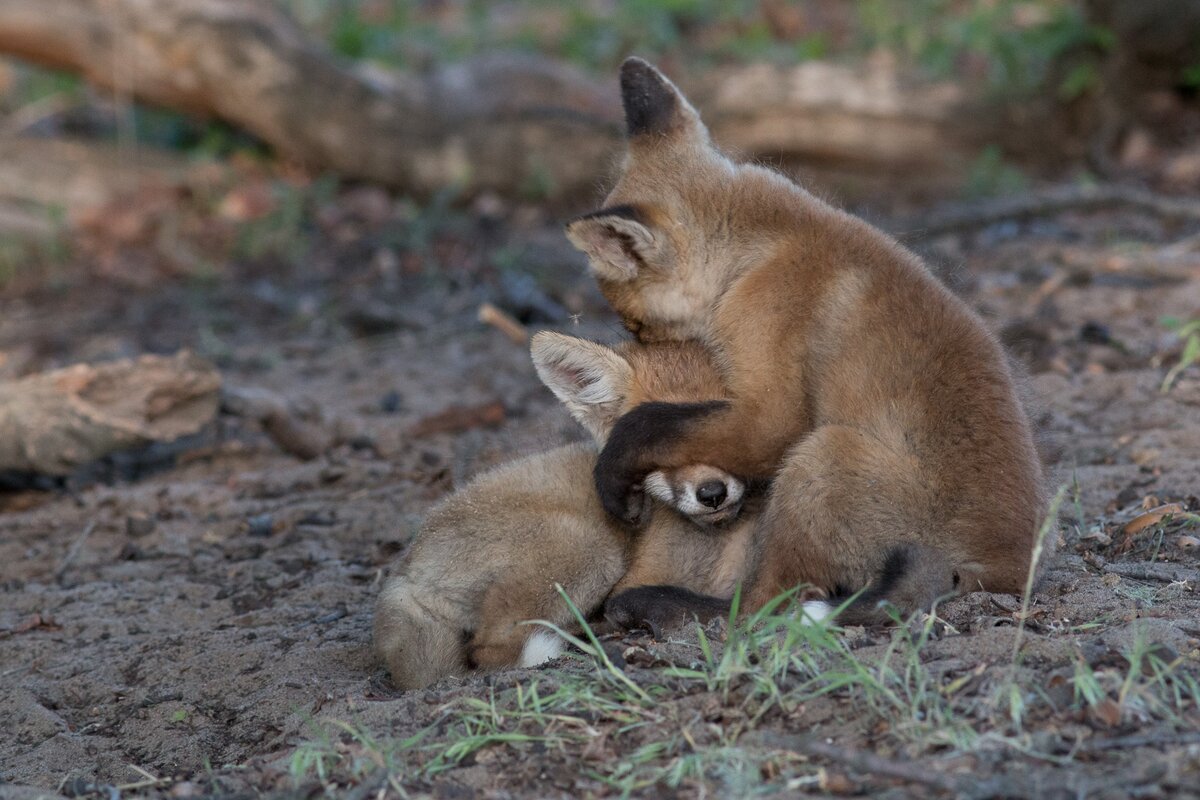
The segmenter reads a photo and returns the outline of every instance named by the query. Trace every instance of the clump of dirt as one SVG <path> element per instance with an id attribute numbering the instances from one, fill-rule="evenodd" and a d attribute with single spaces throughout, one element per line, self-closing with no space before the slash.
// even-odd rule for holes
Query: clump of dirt
<path id="1" fill-rule="evenodd" d="M 492 697 L 535 680 L 544 689 L 591 672 L 585 663 L 443 683 L 423 692 L 396 693 L 369 651 L 371 607 L 385 566 L 405 546 L 429 505 L 486 466 L 581 436 L 537 379 L 525 348 L 475 318 L 480 302 L 491 301 L 531 324 L 552 324 L 598 338 L 614 338 L 616 326 L 553 225 L 535 223 L 511 235 L 539 269 L 536 290 L 480 255 L 495 238 L 461 233 L 446 257 L 477 264 L 471 275 L 397 271 L 388 264 L 346 268 L 367 245 L 328 249 L 318 264 L 266 277 L 259 268 L 232 272 L 217 286 L 167 281 L 139 291 L 115 290 L 85 279 L 55 295 L 32 291 L 2 299 L 0 351 L 26 353 L 27 370 L 83 358 L 191 346 L 218 360 L 228 382 L 271 390 L 352 425 L 357 434 L 307 462 L 282 453 L 254 420 L 225 416 L 201 437 L 157 460 L 153 451 L 110 463 L 59 488 L 25 488 L 0 495 L 0 775 L 0 793 L 19 786 L 81 794 L 112 786 L 152 793 L 292 790 L 295 749 L 341 719 L 400 739 L 433 726 L 444 733 L 459 700 Z M 959 264 L 953 283 L 1022 356 L 1054 483 L 1065 485 L 1055 560 L 1024 613 L 1020 598 L 974 593 L 941 609 L 947 627 L 921 651 L 921 661 L 952 691 L 984 697 L 1006 671 L 1021 622 L 1021 679 L 1059 702 L 1031 703 L 1029 748 L 1050 761 L 982 747 L 966 757 L 925 762 L 934 774 L 1015 780 L 1023 773 L 1076 777 L 1079 790 L 1122 789 L 1132 770 L 1150 794 L 1196 785 L 1199 760 L 1177 733 L 1200 722 L 1195 699 L 1181 701 L 1176 721 L 1102 705 L 1069 711 L 1076 665 L 1121 675 L 1133 646 L 1153 648 L 1194 680 L 1200 669 L 1200 516 L 1200 373 L 1187 370 L 1168 393 L 1159 386 L 1182 346 L 1160 325 L 1163 316 L 1193 317 L 1200 308 L 1200 249 L 1173 244 L 1183 233 L 1135 212 L 1106 212 L 1022 225 L 1006 224 L 920 243 L 935 264 Z M 832 793 L 926 786 L 814 752 L 801 758 L 803 735 L 906 759 L 886 726 L 867 729 L 838 694 L 755 718 L 735 699 L 663 677 L 666 665 L 685 666 L 699 657 L 694 633 L 658 641 L 636 634 L 611 644 L 635 684 L 665 686 L 658 722 L 594 737 L 577 749 L 537 748 L 536 739 L 488 748 L 434 773 L 417 769 L 427 757 L 414 749 L 405 788 L 448 796 L 569 796 L 616 791 L 585 765 L 617 761 L 655 742 L 674 742 L 657 759 L 688 749 L 677 733 L 699 719 L 694 747 L 720 746 L 729 730 L 745 730 L 740 747 L 829 765 L 824 784 L 795 784 Z M 852 632 L 850 647 L 863 660 L 888 658 L 888 634 Z M 726 784 L 705 771 L 682 776 L 671 789 L 693 797 Z M 775 767 L 762 766 L 758 781 L 773 781 Z"/>

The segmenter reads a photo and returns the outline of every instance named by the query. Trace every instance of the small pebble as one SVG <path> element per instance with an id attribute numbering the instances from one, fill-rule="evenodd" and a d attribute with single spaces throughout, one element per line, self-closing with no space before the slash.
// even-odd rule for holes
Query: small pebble
<path id="1" fill-rule="evenodd" d="M 1081 327 L 1079 333 L 1079 337 L 1082 341 L 1093 344 L 1104 345 L 1112 344 L 1112 337 L 1110 329 L 1102 323 L 1091 321 L 1087 321 Z"/>
<path id="2" fill-rule="evenodd" d="M 132 538 L 142 538 L 152 533 L 155 529 L 156 525 L 156 521 L 154 517 L 143 512 L 135 512 L 126 517 L 126 534 Z"/>
<path id="3" fill-rule="evenodd" d="M 176 798 L 189 798 L 201 794 L 200 786 L 190 781 L 183 781 L 174 785 L 169 792 L 170 796 Z"/>
<path id="4" fill-rule="evenodd" d="M 270 537 L 274 532 L 274 522 L 272 514 L 261 514 L 250 517 L 246 521 L 248 535 L 255 537 Z"/>
<path id="5" fill-rule="evenodd" d="M 384 394 L 379 402 L 379 407 L 382 412 L 388 414 L 394 414 L 401 410 L 403 403 L 403 399 L 400 393 L 394 389 Z"/>

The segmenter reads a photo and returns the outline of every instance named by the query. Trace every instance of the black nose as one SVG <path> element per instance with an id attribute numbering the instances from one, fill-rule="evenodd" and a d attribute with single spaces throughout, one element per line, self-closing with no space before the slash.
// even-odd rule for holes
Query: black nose
<path id="1" fill-rule="evenodd" d="M 703 505 L 713 509 L 719 508 L 725 500 L 727 495 L 726 486 L 722 481 L 712 480 L 699 485 L 696 490 L 696 498 Z"/>

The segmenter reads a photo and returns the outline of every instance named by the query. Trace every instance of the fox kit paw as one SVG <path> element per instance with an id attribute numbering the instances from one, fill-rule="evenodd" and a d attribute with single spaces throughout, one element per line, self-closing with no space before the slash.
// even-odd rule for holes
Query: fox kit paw
<path id="1" fill-rule="evenodd" d="M 729 614 L 730 601 L 700 594 L 679 587 L 669 586 L 637 586 L 609 598 L 604 607 L 605 619 L 617 627 L 628 630 L 641 628 L 649 629 L 655 638 L 661 638 L 663 631 L 679 627 L 693 620 L 705 623 L 714 617 Z"/>
<path id="2" fill-rule="evenodd" d="M 602 505 L 608 514 L 638 528 L 648 521 L 650 510 L 650 501 L 638 477 L 616 471 L 602 470 L 599 463 L 594 474 L 597 493 Z"/>
<path id="3" fill-rule="evenodd" d="M 722 400 L 699 403 L 644 402 L 618 419 L 597 460 L 594 475 L 599 499 L 608 514 L 636 525 L 640 515 L 632 513 L 643 509 L 644 502 L 631 496 L 641 492 L 641 484 L 647 475 L 663 462 L 656 457 L 663 454 L 666 444 L 681 439 L 693 423 L 727 406 Z"/>
<path id="4" fill-rule="evenodd" d="M 621 518 L 630 525 L 636 528 L 642 528 L 648 523 L 652 512 L 653 502 L 651 496 L 645 492 L 641 485 L 636 484 L 625 497 L 625 513 Z"/>

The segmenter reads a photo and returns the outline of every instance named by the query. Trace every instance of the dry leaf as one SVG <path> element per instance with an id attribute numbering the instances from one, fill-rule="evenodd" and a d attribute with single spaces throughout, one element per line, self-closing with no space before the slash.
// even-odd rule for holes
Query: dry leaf
<path id="1" fill-rule="evenodd" d="M 451 406 L 440 412 L 426 417 L 418 421 L 409 428 L 408 434 L 415 438 L 440 433 L 458 433 L 481 427 L 492 427 L 502 424 L 506 418 L 506 412 L 503 404 L 499 400 L 475 406 Z"/>
<path id="2" fill-rule="evenodd" d="M 39 629 L 56 631 L 61 629 L 52 616 L 35 613 L 24 621 L 9 629 L 5 630 L 0 630 L 0 639 L 13 635 L 27 632 Z"/>
<path id="3" fill-rule="evenodd" d="M 1111 699 L 1107 699 L 1091 708 L 1093 718 L 1108 727 L 1114 727 L 1120 724 L 1122 714 L 1122 710 L 1120 705 Z"/>
<path id="4" fill-rule="evenodd" d="M 1100 527 L 1095 527 L 1087 533 L 1080 537 L 1081 541 L 1094 541 L 1103 546 L 1108 546 L 1111 542 L 1111 536 Z"/>
<path id="5" fill-rule="evenodd" d="M 1133 536 L 1151 526 L 1155 525 L 1170 515 L 1184 513 L 1185 509 L 1184 504 L 1176 502 L 1158 506 L 1134 518 L 1123 527 L 1122 532 L 1127 536 Z"/>
<path id="6" fill-rule="evenodd" d="M 225 219 L 236 222 L 245 222 L 260 219 L 271 213 L 276 208 L 276 201 L 270 186 L 264 183 L 256 182 L 234 188 L 223 198 L 218 207 L 218 214 Z"/>
<path id="7" fill-rule="evenodd" d="M 820 768 L 818 775 L 819 788 L 831 794 L 845 795 L 857 792 L 857 786 L 845 774 L 838 772 L 832 772 L 825 768 Z"/>

